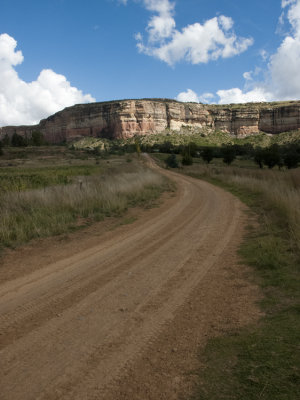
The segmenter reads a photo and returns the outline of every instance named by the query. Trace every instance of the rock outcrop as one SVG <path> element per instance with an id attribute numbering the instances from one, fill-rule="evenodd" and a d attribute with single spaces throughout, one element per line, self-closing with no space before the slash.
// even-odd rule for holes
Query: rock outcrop
<path id="1" fill-rule="evenodd" d="M 115 139 L 125 139 L 137 135 L 150 135 L 163 132 L 167 130 L 174 131 L 181 131 L 184 127 L 194 131 L 223 131 L 240 137 L 264 132 L 273 134 L 300 129 L 300 102 L 266 103 L 257 103 L 224 105 L 207 105 L 195 103 L 182 103 L 174 100 L 160 99 L 144 99 L 140 100 L 126 100 L 77 105 L 67 108 L 41 121 L 38 125 L 32 126 L 6 127 L 0 128 L 0 138 L 6 134 L 10 136 L 15 132 L 24 136 L 30 136 L 33 131 L 37 130 L 42 132 L 49 143 L 60 143 L 64 141 L 70 141 L 87 136 Z"/>

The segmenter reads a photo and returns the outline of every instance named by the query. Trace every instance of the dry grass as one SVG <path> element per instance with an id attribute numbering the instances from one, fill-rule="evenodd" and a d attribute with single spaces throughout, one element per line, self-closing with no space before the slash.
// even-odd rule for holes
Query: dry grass
<path id="1" fill-rule="evenodd" d="M 205 177 L 209 179 L 217 179 L 228 184 L 246 189 L 253 193 L 259 193 L 263 195 L 265 203 L 286 221 L 286 226 L 291 236 L 300 250 L 300 169 L 288 171 L 263 170 L 255 169 L 250 169 L 234 167 L 218 167 L 202 165 L 193 165 L 193 166 L 185 168 L 185 172 L 191 175 L 195 175 Z"/>
<path id="2" fill-rule="evenodd" d="M 149 206 L 156 200 L 163 190 L 168 189 L 168 184 L 162 176 L 137 164 L 134 171 L 120 173 L 115 171 L 101 175 L 86 177 L 78 177 L 75 182 L 69 185 L 52 186 L 40 189 L 6 193 L 0 197 L 0 243 L 5 246 L 10 246 L 25 242 L 33 238 L 59 234 L 77 228 L 80 224 L 102 219 L 106 216 L 112 216 L 121 215 L 128 207 L 140 205 Z"/>
<path id="3" fill-rule="evenodd" d="M 298 349 L 300 325 L 299 303 L 300 227 L 300 169 L 289 171 L 263 170 L 248 168 L 198 165 L 184 168 L 184 172 L 196 177 L 204 178 L 225 188 L 241 198 L 256 215 L 259 224 L 249 222 L 248 233 L 240 248 L 241 260 L 253 268 L 253 280 L 260 285 L 264 295 L 260 305 L 265 314 L 259 322 L 239 331 L 231 332 L 227 335 L 209 340 L 208 345 L 200 354 L 199 384 L 191 399 L 196 400 L 241 399 L 254 400 L 295 399 L 299 397 L 299 353 Z"/>

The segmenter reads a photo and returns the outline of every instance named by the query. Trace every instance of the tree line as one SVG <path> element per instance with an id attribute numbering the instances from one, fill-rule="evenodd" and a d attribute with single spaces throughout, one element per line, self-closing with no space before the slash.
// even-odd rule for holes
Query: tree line
<path id="1" fill-rule="evenodd" d="M 176 145 L 168 141 L 153 144 L 143 143 L 137 138 L 134 143 L 125 143 L 120 144 L 114 140 L 104 152 L 114 154 L 119 154 L 139 152 L 146 152 L 150 153 L 157 152 L 170 154 L 173 157 L 168 157 L 166 162 L 171 167 L 177 163 L 176 155 L 181 155 L 181 164 L 190 166 L 193 162 L 193 158 L 201 158 L 208 164 L 215 158 L 221 158 L 225 164 L 229 165 L 237 158 L 253 160 L 261 169 L 265 166 L 271 169 L 277 166 L 280 168 L 285 167 L 289 169 L 297 167 L 300 163 L 300 142 L 282 145 L 274 144 L 268 147 L 255 147 L 249 143 L 243 144 L 224 145 L 219 147 L 215 146 L 201 146 L 193 142 Z M 22 147 L 30 145 L 33 146 L 39 146 L 47 144 L 42 133 L 38 131 L 34 131 L 29 138 L 20 135 L 15 132 L 10 139 L 6 134 L 0 143 L 0 155 L 4 146 Z M 98 155 L 103 152 L 97 148 L 93 151 Z"/>
<path id="2" fill-rule="evenodd" d="M 253 160 L 260 168 L 267 167 L 271 169 L 276 166 L 279 168 L 285 167 L 289 169 L 298 167 L 300 160 L 300 144 L 290 144 L 282 145 L 274 144 L 268 147 L 254 147 L 250 144 L 238 145 L 224 145 L 220 147 L 198 146 L 194 142 L 184 146 L 171 146 L 163 144 L 159 152 L 168 153 L 175 156 L 166 158 L 166 164 L 171 167 L 175 164 L 176 154 L 180 154 L 182 157 L 181 163 L 184 165 L 191 165 L 193 162 L 193 158 L 201 158 L 208 164 L 215 158 L 221 158 L 225 164 L 230 165 L 236 158 Z"/>
<path id="3" fill-rule="evenodd" d="M 0 151 L 2 151 L 3 147 L 9 146 L 16 147 L 39 146 L 45 145 L 47 144 L 43 134 L 41 132 L 37 131 L 33 131 L 31 135 L 31 137 L 25 137 L 16 133 L 16 131 L 10 138 L 7 133 L 0 142 Z"/>
<path id="4" fill-rule="evenodd" d="M 236 158 L 252 160 L 261 168 L 265 167 L 272 168 L 276 166 L 280 168 L 285 167 L 289 169 L 297 167 L 300 163 L 300 143 L 295 143 L 282 145 L 274 144 L 268 147 L 254 147 L 251 143 L 217 146 L 201 146 L 193 142 L 186 144 L 175 145 L 168 141 L 161 143 L 150 144 L 141 142 L 138 137 L 134 143 L 118 143 L 116 140 L 103 150 L 96 148 L 91 151 L 98 156 L 105 156 L 105 154 L 113 154 L 120 155 L 128 153 L 144 152 L 149 153 L 160 153 L 171 154 L 167 157 L 166 162 L 169 167 L 177 167 L 178 163 L 176 155 L 181 155 L 181 165 L 191 165 L 194 158 L 201 158 L 208 164 L 215 158 L 221 158 L 225 164 L 230 165 Z"/>

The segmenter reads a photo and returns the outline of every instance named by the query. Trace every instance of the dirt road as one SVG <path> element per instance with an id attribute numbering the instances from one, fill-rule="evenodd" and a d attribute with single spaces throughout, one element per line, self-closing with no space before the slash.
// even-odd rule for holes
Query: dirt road
<path id="1" fill-rule="evenodd" d="M 220 264 L 239 237 L 245 219 L 242 204 L 235 198 L 222 190 L 207 183 L 170 172 L 165 172 L 179 185 L 176 195 L 159 208 L 150 211 L 150 216 L 114 230 L 107 235 L 101 236 L 85 249 L 74 247 L 72 255 L 46 259 L 34 268 L 30 265 L 29 272 L 2 283 L 0 288 L 0 400 L 55 399 L 106 399 L 115 382 L 143 355 L 168 324 L 173 321 L 182 305 L 186 304 L 192 292 L 201 282 L 209 270 Z"/>

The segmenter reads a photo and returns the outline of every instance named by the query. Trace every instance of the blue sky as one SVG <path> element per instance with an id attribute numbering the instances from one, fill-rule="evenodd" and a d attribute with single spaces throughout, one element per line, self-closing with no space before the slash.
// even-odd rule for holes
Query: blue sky
<path id="1" fill-rule="evenodd" d="M 65 107 L 76 103 L 130 98 L 165 97 L 188 101 L 211 102 L 217 103 L 300 99 L 300 0 L 85 0 L 1 0 L 0 13 L 0 125 L 33 123 Z"/>

